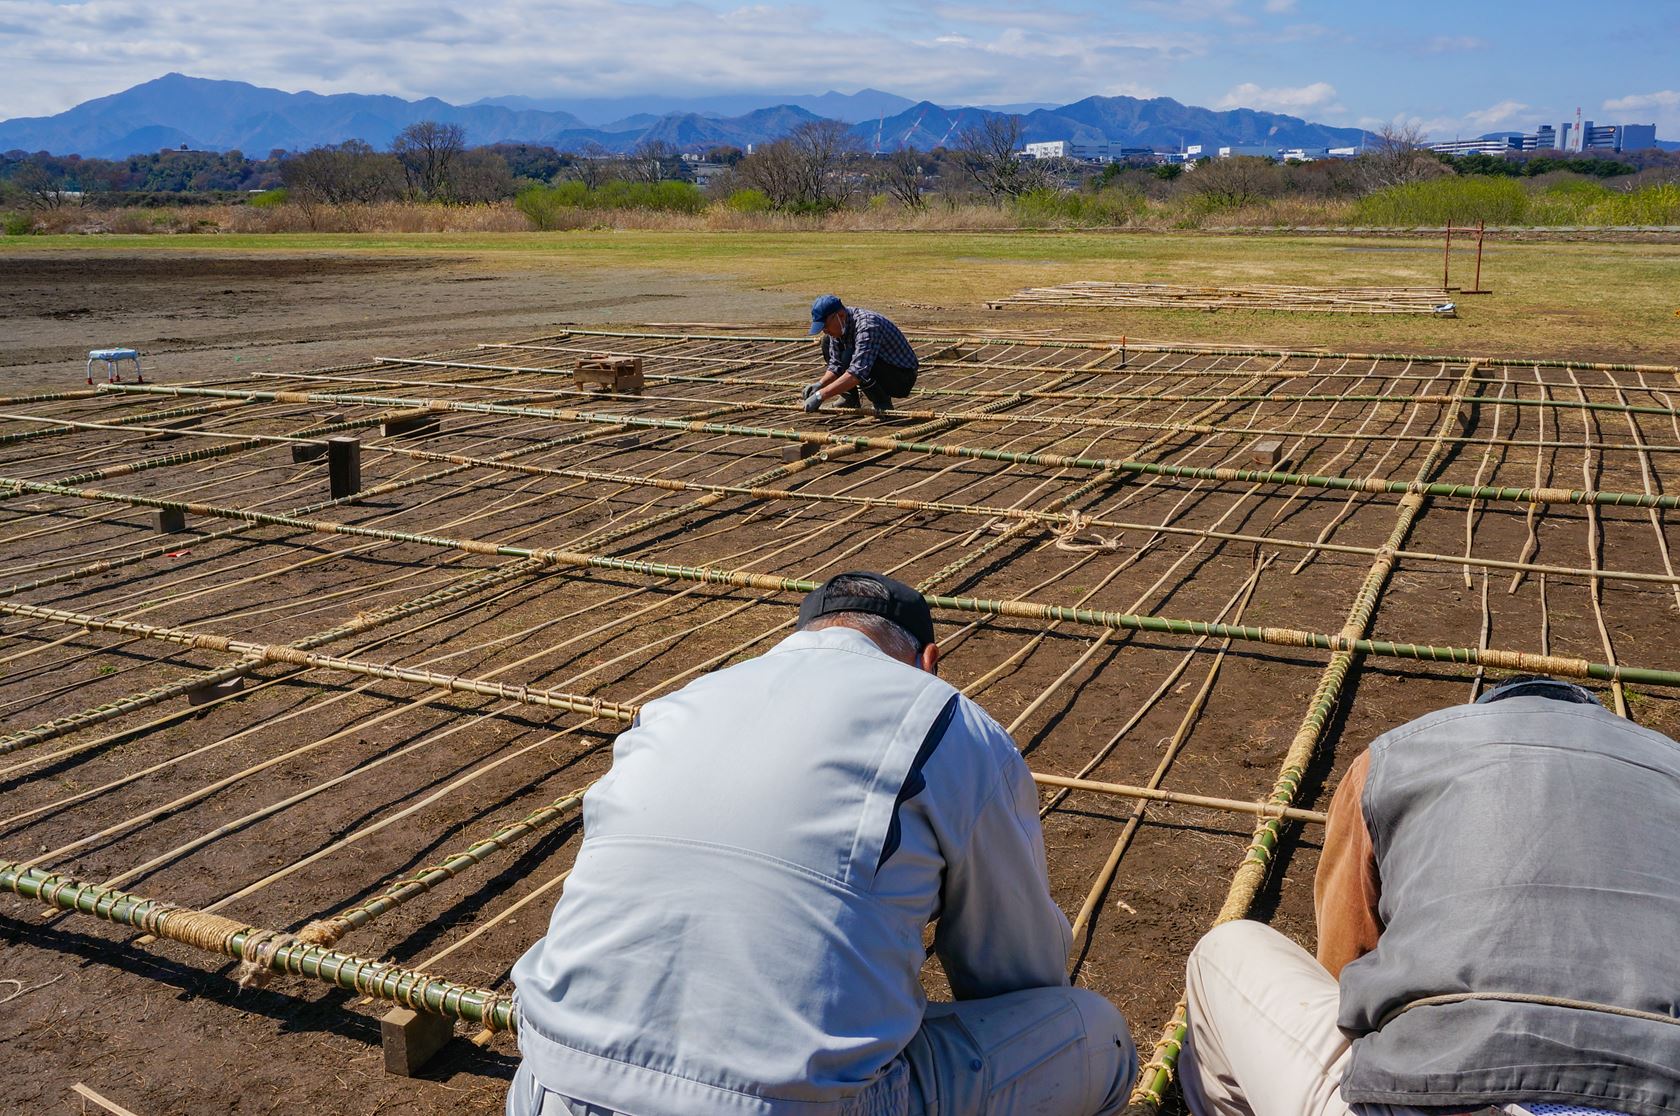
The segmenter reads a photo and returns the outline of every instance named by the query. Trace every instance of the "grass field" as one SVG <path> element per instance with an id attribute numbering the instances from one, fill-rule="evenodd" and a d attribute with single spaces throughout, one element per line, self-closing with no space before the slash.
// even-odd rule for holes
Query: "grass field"
<path id="1" fill-rule="evenodd" d="M 625 270 L 659 273 L 725 288 L 785 295 L 791 305 L 831 288 L 851 302 L 897 312 L 922 331 L 982 326 L 1058 329 L 1068 333 L 1330 349 L 1545 356 L 1669 363 L 1680 359 L 1680 245 L 1625 243 L 1490 243 L 1482 279 L 1493 295 L 1460 297 L 1457 320 L 1263 312 L 1136 310 L 1101 312 L 1043 309 L 984 312 L 981 303 L 1025 287 L 1088 279 L 1218 284 L 1249 283 L 1424 285 L 1441 281 L 1441 244 L 1432 240 L 1093 233 L 746 233 L 598 230 L 581 232 L 485 234 L 297 234 L 138 236 L 45 236 L 0 240 L 0 260 L 14 254 L 184 253 L 446 257 L 489 270 L 571 277 Z M 1453 284 L 1470 284 L 1472 255 L 1455 253 Z"/>

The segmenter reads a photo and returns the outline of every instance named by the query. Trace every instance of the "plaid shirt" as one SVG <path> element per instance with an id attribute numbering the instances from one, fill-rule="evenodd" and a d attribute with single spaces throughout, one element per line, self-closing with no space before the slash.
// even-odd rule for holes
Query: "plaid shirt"
<path id="1" fill-rule="evenodd" d="M 873 368 L 878 360 L 914 371 L 919 367 L 918 359 L 911 345 L 897 326 L 885 317 L 871 310 L 849 307 L 847 328 L 839 340 L 823 335 L 823 351 L 827 369 L 831 374 L 852 373 L 866 389 L 874 384 Z"/>

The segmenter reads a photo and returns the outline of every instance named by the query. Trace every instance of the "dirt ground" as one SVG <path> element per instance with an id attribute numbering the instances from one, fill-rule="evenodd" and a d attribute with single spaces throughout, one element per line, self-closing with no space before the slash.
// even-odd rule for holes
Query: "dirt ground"
<path id="1" fill-rule="evenodd" d="M 1670 407 L 1673 376 L 1487 367 L 1460 422 L 1443 400 L 1467 382 L 1462 364 L 1133 354 L 1015 342 L 933 352 L 910 414 L 886 423 L 846 414 L 806 417 L 789 404 L 811 364 L 804 343 L 616 338 L 562 329 L 730 321 L 792 334 L 804 306 L 786 293 L 657 273 L 496 271 L 475 260 L 411 257 L 14 256 L 0 273 L 0 395 L 77 389 L 89 345 L 137 344 L 156 383 L 586 409 L 595 420 L 457 411 L 433 434 L 364 437 L 363 483 L 405 486 L 311 515 L 334 523 L 811 578 L 866 565 L 947 594 L 1337 632 L 1398 514 L 1398 497 L 1180 477 L 1095 476 L 1089 469 L 870 449 L 784 468 L 783 441 L 730 429 L 628 428 L 601 415 L 712 421 L 1196 467 L 1250 463 L 1250 442 L 1281 429 L 1290 466 L 1321 474 L 1412 480 L 1444 430 L 1430 479 L 1492 485 L 1672 491 L 1680 433 L 1671 415 L 1589 410 L 1573 403 Z M 227 916 L 290 931 L 361 900 L 584 785 L 607 769 L 615 724 L 530 704 L 336 672 L 264 666 L 238 695 L 201 707 L 171 699 L 0 757 L 0 860 L 39 857 L 54 870 L 199 908 L 228 898 Z M 9 1093 L 21 1112 L 81 1111 L 75 1081 L 136 1112 L 497 1112 L 518 1057 L 513 1040 L 454 1041 L 414 1080 L 383 1073 L 377 1004 L 295 977 L 240 991 L 219 959 L 83 916 L 42 917 L 41 904 L 7 896 L 0 907 L 0 1047 L 25 1073 Z M 1328 659 L 1320 652 L 1140 633 L 942 612 L 947 675 L 1011 729 L 1034 771 L 1141 785 L 1168 756 L 1166 788 L 1253 801 L 1267 797 Z M 42 579 L 109 557 L 115 567 L 0 599 L 283 644 L 508 562 L 429 544 L 275 526 L 245 528 L 199 513 L 163 548 L 147 510 L 114 500 L 26 492 L 0 500 L 0 586 Z M 1676 529 L 1643 510 L 1438 500 L 1425 505 L 1406 550 L 1546 566 L 1514 582 L 1510 568 L 1403 557 L 1372 622 L 1378 639 L 1532 650 L 1676 670 L 1674 584 L 1584 576 L 1582 569 L 1667 573 Z M 327 654 L 633 702 L 767 647 L 787 629 L 796 596 L 617 571 L 551 568 L 324 648 Z M 202 405 L 200 433 L 159 442 L 144 432 L 66 428 L 0 446 L 0 476 L 275 513 L 326 500 L 324 468 L 274 445 L 120 474 L 113 467 L 217 445 L 208 433 L 280 435 L 390 406 L 114 393 L 8 404 L 5 412 L 110 425 Z M 1181 992 L 1184 956 L 1218 911 L 1254 828 L 1247 816 L 1184 806 L 1150 807 L 1078 948 L 1076 980 L 1115 999 L 1146 1058 Z M 546 828 L 346 938 L 339 948 L 505 991 L 509 965 L 542 930 L 581 836 L 570 820 Z M 123 635 L 0 615 L 0 737 L 165 684 L 229 656 Z M 1322 811 L 1345 765 L 1381 731 L 1475 692 L 1470 668 L 1374 657 L 1355 670 L 1298 801 Z M 1133 817 L 1133 800 L 1075 793 L 1044 816 L 1053 893 L 1071 916 Z M 1254 912 L 1310 948 L 1318 827 L 1292 826 Z M 563 370 L 600 350 L 642 354 L 653 379 L 645 398 L 577 400 Z M 717 499 L 574 474 L 580 471 L 702 484 L 770 484 L 830 500 Z M 1073 505 L 1100 517 L 1083 531 L 998 534 L 1008 508 L 1045 509 L 1094 480 Z M 1676 733 L 1680 706 L 1667 691 L 1628 687 L 1620 697 L 1636 721 Z M 451 467 L 413 450 L 513 460 L 529 470 Z M 446 366 L 364 362 L 421 353 Z M 940 502 L 920 511 L 852 497 Z M 0 436 L 43 425 L 8 418 Z M 1316 540 L 1367 550 L 1310 551 Z M 428 957 L 484 930 L 432 966 Z"/>

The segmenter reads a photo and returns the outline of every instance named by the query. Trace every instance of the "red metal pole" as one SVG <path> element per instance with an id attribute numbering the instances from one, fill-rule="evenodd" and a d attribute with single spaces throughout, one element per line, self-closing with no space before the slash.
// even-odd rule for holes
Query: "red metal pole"
<path id="1" fill-rule="evenodd" d="M 1477 230 L 1478 235 L 1477 240 L 1474 287 L 1475 293 L 1483 293 L 1480 278 L 1483 245 L 1485 234 L 1485 220 L 1479 220 Z"/>
<path id="2" fill-rule="evenodd" d="M 1445 235 L 1445 245 L 1443 269 L 1443 291 L 1450 289 L 1450 261 L 1451 239 L 1453 228 L 1449 219 L 1446 226 Z"/>

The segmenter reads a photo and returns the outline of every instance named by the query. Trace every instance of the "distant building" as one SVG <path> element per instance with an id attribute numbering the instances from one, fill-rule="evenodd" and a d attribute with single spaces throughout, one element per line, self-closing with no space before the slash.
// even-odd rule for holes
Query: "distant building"
<path id="1" fill-rule="evenodd" d="M 1153 156 L 1153 149 L 1148 147 L 1131 147 L 1109 143 L 1087 144 L 1064 140 L 1027 143 L 1020 154 L 1026 157 L 1036 159 L 1069 159 L 1090 163 L 1103 163 L 1118 162 L 1129 158 Z"/>
<path id="2" fill-rule="evenodd" d="M 1554 150 L 1569 154 L 1584 154 L 1588 152 L 1626 152 L 1651 148 L 1656 145 L 1655 124 L 1598 125 L 1590 120 L 1540 124 L 1534 132 L 1495 141 L 1471 140 L 1429 145 L 1431 150 L 1455 155 L 1482 152 L 1499 154 L 1508 151 L 1539 151 Z"/>
<path id="3" fill-rule="evenodd" d="M 1510 152 L 1523 150 L 1523 135 L 1494 139 L 1459 140 L 1429 144 L 1429 150 L 1440 153 L 1456 156 L 1474 154 L 1485 154 L 1502 155 Z"/>

